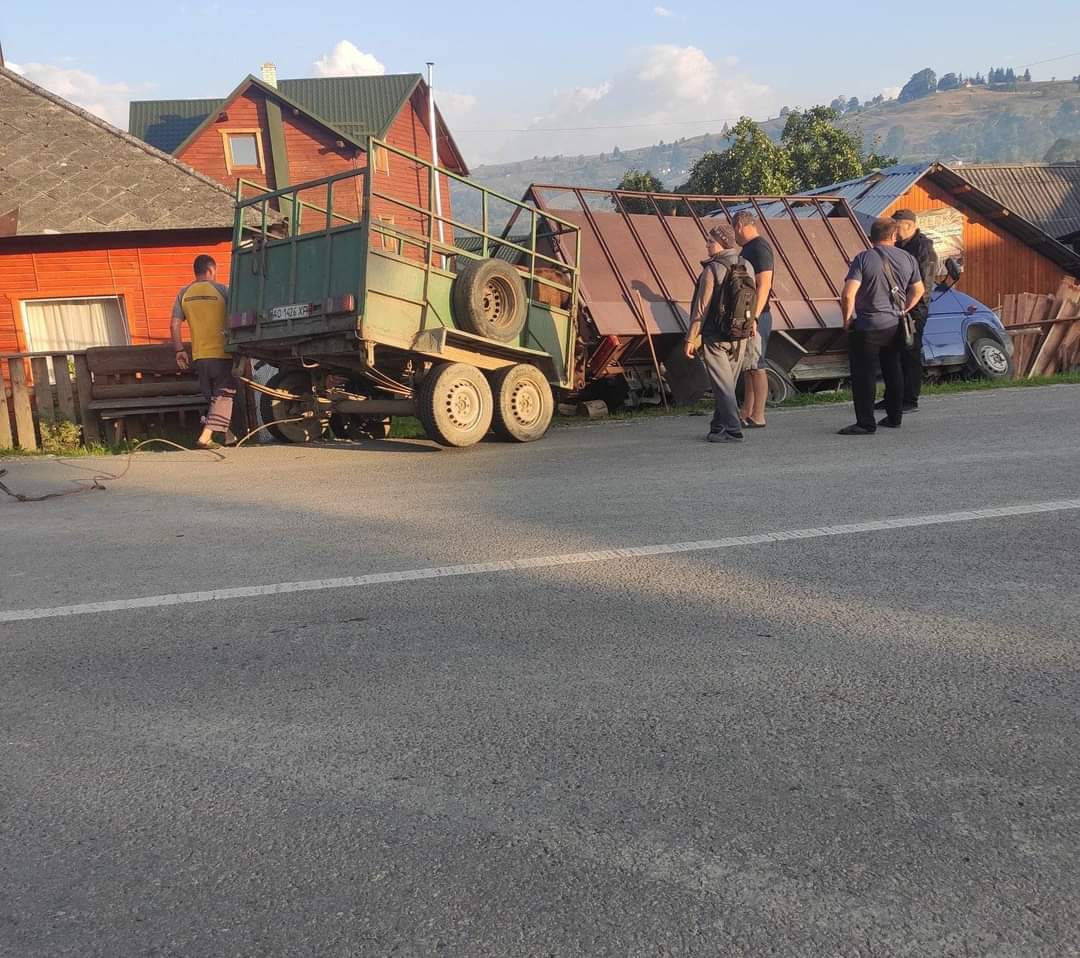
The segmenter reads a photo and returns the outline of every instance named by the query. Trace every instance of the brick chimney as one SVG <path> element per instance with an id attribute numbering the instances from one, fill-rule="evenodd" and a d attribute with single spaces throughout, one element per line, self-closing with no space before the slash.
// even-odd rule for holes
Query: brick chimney
<path id="1" fill-rule="evenodd" d="M 277 74 L 276 65 L 272 62 L 264 62 L 261 66 L 261 79 L 270 86 L 277 87 Z"/>

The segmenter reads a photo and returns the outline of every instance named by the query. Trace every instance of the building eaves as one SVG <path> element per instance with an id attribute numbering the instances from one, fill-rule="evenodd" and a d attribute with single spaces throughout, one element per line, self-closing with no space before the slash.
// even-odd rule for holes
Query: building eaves
<path id="1" fill-rule="evenodd" d="M 1005 206 L 1017 212 L 1055 238 L 1061 239 L 1080 233 L 1080 163 L 1047 164 L 1043 163 L 1022 164 L 975 164 L 950 167 L 974 186 L 997 199 Z"/>

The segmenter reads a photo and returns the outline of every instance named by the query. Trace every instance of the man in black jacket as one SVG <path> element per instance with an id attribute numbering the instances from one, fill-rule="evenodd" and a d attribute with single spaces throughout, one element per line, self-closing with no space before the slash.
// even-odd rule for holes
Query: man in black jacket
<path id="1" fill-rule="evenodd" d="M 907 209 L 900 209 L 891 216 L 898 229 L 897 248 L 905 251 L 916 259 L 925 291 L 922 299 L 910 312 L 914 327 L 914 342 L 910 350 L 906 350 L 901 364 L 903 376 L 903 412 L 917 411 L 923 373 L 923 334 L 927 320 L 931 293 L 935 286 L 937 267 L 937 259 L 933 241 L 918 229 L 916 213 Z M 887 409 L 888 395 L 875 408 Z"/>

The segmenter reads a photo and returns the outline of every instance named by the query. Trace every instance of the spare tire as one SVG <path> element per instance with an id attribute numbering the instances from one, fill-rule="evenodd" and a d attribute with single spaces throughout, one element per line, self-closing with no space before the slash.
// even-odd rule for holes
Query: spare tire
<path id="1" fill-rule="evenodd" d="M 503 261 L 494 259 L 470 260 L 458 273 L 454 282 L 452 295 L 455 324 L 464 331 L 501 342 L 511 342 L 519 337 L 527 319 L 528 303 L 525 285 L 521 275 L 514 267 Z"/>

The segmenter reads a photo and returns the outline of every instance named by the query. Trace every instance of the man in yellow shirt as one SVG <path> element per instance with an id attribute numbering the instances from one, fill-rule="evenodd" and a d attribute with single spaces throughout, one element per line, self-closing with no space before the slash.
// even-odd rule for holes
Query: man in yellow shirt
<path id="1" fill-rule="evenodd" d="M 171 334 L 179 369 L 186 369 L 193 362 L 203 394 L 209 404 L 207 414 L 202 420 L 203 428 L 196 444 L 199 448 L 213 448 L 213 433 L 224 433 L 226 446 L 235 442 L 230 426 L 237 382 L 232 372 L 232 361 L 224 350 L 228 291 L 226 287 L 216 282 L 216 263 L 211 256 L 203 254 L 196 257 L 193 266 L 195 281 L 180 291 L 174 304 L 171 321 Z M 181 339 L 181 324 L 186 321 L 191 332 L 192 354 L 190 361 Z"/>

